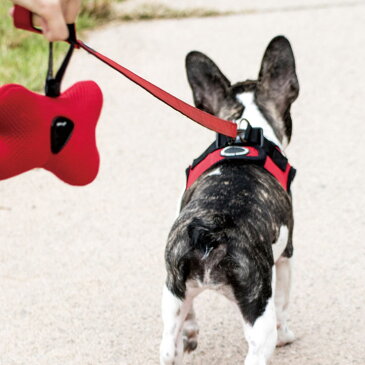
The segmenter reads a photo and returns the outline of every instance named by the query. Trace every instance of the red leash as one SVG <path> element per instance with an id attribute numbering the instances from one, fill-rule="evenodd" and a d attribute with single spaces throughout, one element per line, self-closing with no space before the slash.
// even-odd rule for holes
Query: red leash
<path id="1" fill-rule="evenodd" d="M 172 108 L 194 121 L 207 128 L 216 132 L 233 138 L 237 137 L 237 125 L 230 121 L 224 120 L 205 112 L 190 105 L 142 78 L 114 61 L 94 50 L 81 41 L 76 39 L 67 41 L 74 42 L 76 46 L 80 47 L 123 75 Z M 42 32 L 33 26 L 32 21 L 32 14 L 26 9 L 19 6 L 15 6 L 14 15 L 13 14 L 15 27 L 26 30 L 38 33 Z"/>
<path id="2" fill-rule="evenodd" d="M 135 83 L 163 102 L 192 120 L 209 129 L 224 135 L 234 138 L 237 136 L 237 126 L 235 123 L 221 119 L 194 107 L 181 100 L 137 75 L 129 70 L 103 55 L 92 49 L 83 42 L 78 39 L 78 45 L 85 50 Z"/>

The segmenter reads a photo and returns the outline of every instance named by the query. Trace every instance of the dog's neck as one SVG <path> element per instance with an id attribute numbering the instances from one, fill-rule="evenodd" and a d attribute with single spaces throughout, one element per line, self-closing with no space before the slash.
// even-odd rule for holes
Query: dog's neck
<path id="1" fill-rule="evenodd" d="M 254 92 L 244 92 L 237 95 L 237 100 L 243 104 L 245 108 L 240 118 L 244 118 L 248 120 L 250 124 L 254 127 L 263 129 L 263 133 L 266 138 L 274 143 L 282 150 L 286 148 L 285 137 L 283 143 L 279 141 L 272 127 L 262 114 L 254 100 Z"/>

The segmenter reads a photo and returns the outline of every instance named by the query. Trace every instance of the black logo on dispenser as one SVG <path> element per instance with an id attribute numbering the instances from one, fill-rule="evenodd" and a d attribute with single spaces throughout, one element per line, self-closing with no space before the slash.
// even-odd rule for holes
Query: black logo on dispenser
<path id="1" fill-rule="evenodd" d="M 72 134 L 74 127 L 74 123 L 66 117 L 59 116 L 54 119 L 51 126 L 51 149 L 52 153 L 56 154 L 60 152 L 64 147 L 70 138 Z"/>

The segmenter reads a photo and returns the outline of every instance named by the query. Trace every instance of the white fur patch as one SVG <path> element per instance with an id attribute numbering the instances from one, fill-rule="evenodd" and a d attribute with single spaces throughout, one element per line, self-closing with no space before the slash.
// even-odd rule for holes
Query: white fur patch
<path id="1" fill-rule="evenodd" d="M 160 365 L 181 365 L 183 357 L 183 343 L 181 331 L 185 317 L 190 309 L 191 302 L 186 301 L 182 301 L 172 294 L 165 285 L 163 289 L 162 302 L 162 318 L 164 327 L 162 341 L 160 347 Z"/>
<path id="2" fill-rule="evenodd" d="M 219 167 L 213 170 L 208 174 L 206 176 L 221 175 L 221 171 Z"/>
<path id="3" fill-rule="evenodd" d="M 280 257 L 284 251 L 287 245 L 288 241 L 289 232 L 287 227 L 283 225 L 280 229 L 278 240 L 273 244 L 272 245 L 274 260 L 275 263 Z"/>
<path id="4" fill-rule="evenodd" d="M 272 285 L 273 295 L 268 301 L 265 310 L 261 316 L 257 318 L 253 326 L 247 323 L 244 323 L 244 333 L 249 346 L 249 350 L 245 361 L 245 365 L 266 365 L 272 354 L 275 348 L 277 339 L 276 320 L 275 306 L 274 302 L 276 274 L 275 273 L 275 269 L 273 269 Z"/>
<path id="5" fill-rule="evenodd" d="M 275 263 L 276 269 L 276 280 L 275 301 L 277 321 L 278 337 L 277 346 L 281 346 L 285 345 L 294 341 L 295 337 L 294 333 L 289 329 L 287 322 L 287 312 L 289 301 L 289 297 L 291 282 L 291 263 L 289 258 L 282 257 Z"/>
<path id="6" fill-rule="evenodd" d="M 276 136 L 273 129 L 268 122 L 264 117 L 258 108 L 254 100 L 254 92 L 245 92 L 237 95 L 237 100 L 243 104 L 245 108 L 243 113 L 240 119 L 243 118 L 247 119 L 252 126 L 258 128 L 262 128 L 265 137 L 277 145 L 282 149 L 284 148 Z"/>

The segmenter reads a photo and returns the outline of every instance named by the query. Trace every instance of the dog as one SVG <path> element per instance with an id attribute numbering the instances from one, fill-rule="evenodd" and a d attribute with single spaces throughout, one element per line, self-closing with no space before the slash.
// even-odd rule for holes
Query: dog
<path id="1" fill-rule="evenodd" d="M 288 327 L 287 319 L 291 274 L 290 260 L 293 254 L 293 214 L 291 193 L 285 190 L 274 176 L 259 165 L 242 163 L 238 160 L 227 160 L 213 166 L 203 173 L 183 194 L 180 212 L 169 234 L 165 254 L 167 274 L 162 300 L 163 335 L 160 350 L 160 365 L 182 365 L 184 352 L 192 352 L 197 346 L 198 329 L 192 300 L 205 289 L 216 290 L 238 305 L 243 320 L 244 334 L 249 347 L 244 365 L 263 365 L 267 364 L 276 346 L 281 346 L 291 343 L 295 336 Z M 299 94 L 299 85 L 296 73 L 294 56 L 289 42 L 284 36 L 277 36 L 269 44 L 263 57 L 257 81 L 249 80 L 232 85 L 210 58 L 195 50 L 186 56 L 186 68 L 196 107 L 221 118 L 238 123 L 243 117 L 254 127 L 262 129 L 264 137 L 283 150 L 289 142 L 292 134 L 291 105 Z"/>

